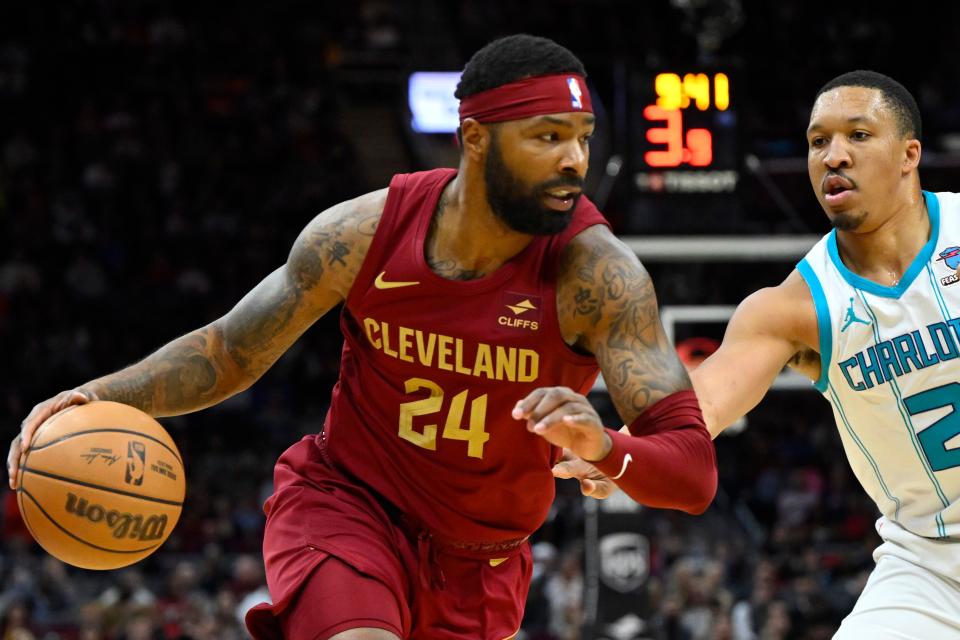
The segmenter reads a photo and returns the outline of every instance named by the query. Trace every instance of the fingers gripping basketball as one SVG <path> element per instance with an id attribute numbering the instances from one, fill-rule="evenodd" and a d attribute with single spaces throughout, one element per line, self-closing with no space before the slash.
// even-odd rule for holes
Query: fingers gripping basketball
<path id="1" fill-rule="evenodd" d="M 25 522 L 38 543 L 51 554 L 70 564 L 88 569 L 113 569 L 131 564 L 154 552 L 167 538 L 179 519 L 185 492 L 185 480 L 182 460 L 174 442 L 160 424 L 143 412 L 120 403 L 98 401 L 72 406 L 48 419 L 37 431 L 24 455 L 18 478 L 18 503 Z"/>

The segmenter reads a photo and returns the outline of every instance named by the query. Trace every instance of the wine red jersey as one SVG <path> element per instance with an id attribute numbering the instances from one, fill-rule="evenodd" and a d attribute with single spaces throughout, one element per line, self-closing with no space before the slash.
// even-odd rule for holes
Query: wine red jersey
<path id="1" fill-rule="evenodd" d="M 465 281 L 446 280 L 430 270 L 425 258 L 425 239 L 442 190 L 457 173 L 451 169 L 394 176 L 378 229 L 346 302 L 340 323 L 345 338 L 340 373 L 323 431 L 333 464 L 369 487 L 423 526 L 455 540 L 495 542 L 528 535 L 543 523 L 555 494 L 551 469 L 559 451 L 510 416 L 515 404 L 538 386 L 566 386 L 586 394 L 599 372 L 595 359 L 575 353 L 562 341 L 555 297 L 560 254 L 570 239 L 588 226 L 607 223 L 588 199 L 580 197 L 570 226 L 558 235 L 537 237 L 516 256 L 485 278 Z"/>

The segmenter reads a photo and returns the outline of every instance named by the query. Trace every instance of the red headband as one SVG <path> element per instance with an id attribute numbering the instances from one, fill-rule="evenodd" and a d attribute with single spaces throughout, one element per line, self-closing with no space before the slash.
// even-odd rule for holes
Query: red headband
<path id="1" fill-rule="evenodd" d="M 522 79 L 466 97 L 459 104 L 459 114 L 461 123 L 467 118 L 473 118 L 482 123 L 492 123 L 554 113 L 578 112 L 593 113 L 590 95 L 584 77 L 574 74 L 555 74 Z"/>

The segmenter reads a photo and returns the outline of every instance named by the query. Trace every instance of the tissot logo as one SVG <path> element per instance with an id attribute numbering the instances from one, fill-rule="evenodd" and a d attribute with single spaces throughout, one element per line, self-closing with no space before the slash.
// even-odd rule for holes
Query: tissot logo
<path id="1" fill-rule="evenodd" d="M 515 292 L 503 292 L 503 304 L 506 312 L 498 317 L 497 322 L 502 326 L 533 331 L 539 330 L 541 301 L 539 296 Z"/>

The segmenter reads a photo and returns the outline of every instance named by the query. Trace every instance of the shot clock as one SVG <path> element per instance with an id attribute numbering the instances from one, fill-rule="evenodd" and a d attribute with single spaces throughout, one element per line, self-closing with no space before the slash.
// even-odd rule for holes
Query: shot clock
<path id="1" fill-rule="evenodd" d="M 635 142 L 634 147 L 634 186 L 642 193 L 691 193 L 712 194 L 732 192 L 737 186 L 736 123 L 733 98 L 735 94 L 727 73 L 691 71 L 642 74 L 635 79 L 633 101 Z"/>

